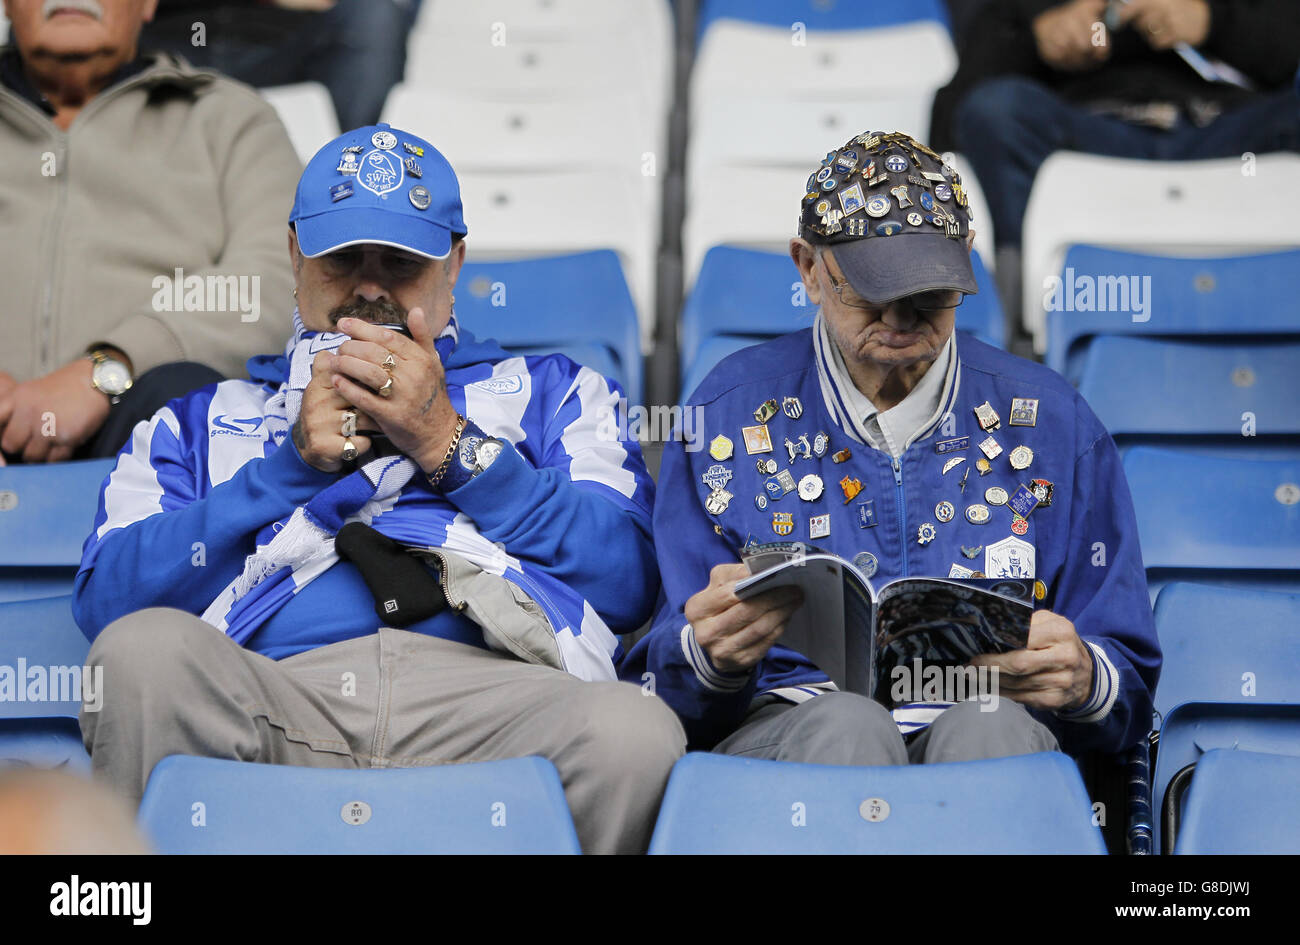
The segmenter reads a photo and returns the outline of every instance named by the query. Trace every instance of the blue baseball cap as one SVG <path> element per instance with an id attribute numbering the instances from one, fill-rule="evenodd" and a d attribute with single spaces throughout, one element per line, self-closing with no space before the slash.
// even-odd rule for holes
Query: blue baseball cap
<path id="1" fill-rule="evenodd" d="M 307 165 L 299 181 L 288 222 L 295 226 L 300 248 L 305 256 L 317 257 L 351 245 L 374 244 L 393 246 L 435 260 L 448 256 L 454 235 L 466 235 L 458 179 L 446 158 L 424 139 L 382 123 L 346 132 L 320 149 Z"/>

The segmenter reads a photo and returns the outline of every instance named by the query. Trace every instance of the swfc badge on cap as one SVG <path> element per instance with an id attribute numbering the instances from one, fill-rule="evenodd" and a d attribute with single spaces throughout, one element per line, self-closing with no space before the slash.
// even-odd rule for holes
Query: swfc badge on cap
<path id="1" fill-rule="evenodd" d="M 404 130 L 382 124 L 350 130 L 321 148 L 308 164 L 299 181 L 289 219 L 305 257 L 318 257 L 346 247 L 371 243 L 394 247 L 428 258 L 443 259 L 450 253 L 454 237 L 466 236 L 458 179 L 447 159 L 428 142 Z M 404 155 L 421 156 L 419 162 Z"/>

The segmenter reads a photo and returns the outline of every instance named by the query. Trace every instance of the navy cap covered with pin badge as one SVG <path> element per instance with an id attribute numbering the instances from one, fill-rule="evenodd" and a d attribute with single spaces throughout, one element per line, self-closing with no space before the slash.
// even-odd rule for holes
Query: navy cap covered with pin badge
<path id="1" fill-rule="evenodd" d="M 970 227 L 970 212 L 959 174 L 931 149 L 903 132 L 869 132 L 859 135 L 828 155 L 809 178 L 801 209 L 800 235 L 811 243 L 832 246 L 836 262 L 855 291 L 869 302 L 881 304 L 921 291 L 950 288 L 973 294 L 978 291 L 966 243 Z"/>
<path id="2" fill-rule="evenodd" d="M 289 220 L 296 228 L 298 241 L 304 255 L 313 258 L 352 245 L 372 243 L 391 246 L 439 260 L 450 254 L 452 235 L 466 235 L 458 179 L 446 158 L 425 140 L 384 123 L 348 131 L 321 148 L 306 166 L 299 182 Z"/>

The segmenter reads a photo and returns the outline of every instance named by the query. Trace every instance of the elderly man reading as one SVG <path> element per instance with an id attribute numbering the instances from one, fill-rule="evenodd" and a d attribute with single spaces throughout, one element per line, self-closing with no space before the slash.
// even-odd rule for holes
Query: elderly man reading
<path id="1" fill-rule="evenodd" d="M 976 288 L 969 256 L 973 233 L 959 176 L 930 149 L 904 134 L 870 132 L 831 152 L 809 178 L 791 253 L 810 300 L 820 306 L 813 326 L 728 357 L 705 379 L 688 403 L 703 410 L 703 435 L 721 449 L 692 453 L 668 443 L 659 481 L 654 531 L 666 598 L 651 633 L 630 653 L 622 671 L 631 680 L 652 673 L 658 694 L 679 712 L 694 747 L 769 759 L 856 765 L 967 760 L 1055 749 L 1121 751 L 1147 733 L 1159 657 L 1129 495 L 1114 443 L 1079 395 L 1051 371 L 954 332 L 955 307 Z M 733 588 L 749 571 L 737 561 L 742 548 L 781 536 L 802 540 L 853 562 L 877 587 L 905 575 L 1019 577 L 1040 581 L 1026 646 L 1006 653 L 977 655 L 974 664 L 999 669 L 997 710 L 961 698 L 881 701 L 838 689 L 805 655 L 782 645 L 783 630 L 802 601 L 798 591 L 783 587 L 740 601 Z M 709 485 L 727 480 L 725 494 Z"/>

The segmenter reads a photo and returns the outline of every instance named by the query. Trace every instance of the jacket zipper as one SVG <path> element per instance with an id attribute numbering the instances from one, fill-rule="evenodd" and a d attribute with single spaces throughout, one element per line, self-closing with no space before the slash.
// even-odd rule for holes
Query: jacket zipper
<path id="1" fill-rule="evenodd" d="M 903 486 L 901 460 L 895 456 L 892 460 L 892 465 L 896 486 L 896 496 L 902 553 L 902 577 L 909 577 L 909 571 L 907 553 L 908 544 L 905 499 Z"/>
<path id="2" fill-rule="evenodd" d="M 431 548 L 426 548 L 425 552 L 438 561 L 438 580 L 445 598 L 457 613 L 462 613 L 467 605 L 467 601 L 454 599 L 450 594 L 446 578 L 447 564 L 446 559 L 442 553 Z"/>

